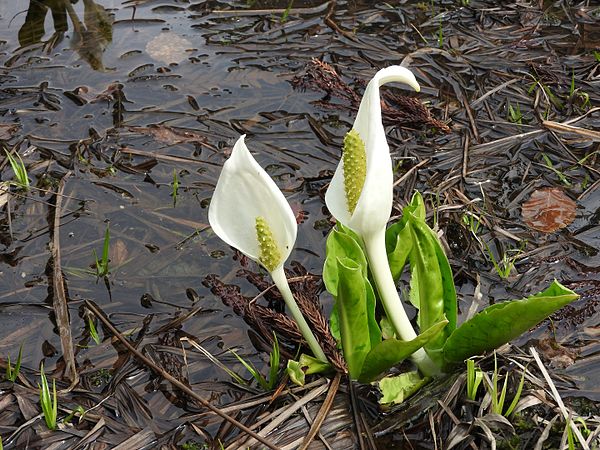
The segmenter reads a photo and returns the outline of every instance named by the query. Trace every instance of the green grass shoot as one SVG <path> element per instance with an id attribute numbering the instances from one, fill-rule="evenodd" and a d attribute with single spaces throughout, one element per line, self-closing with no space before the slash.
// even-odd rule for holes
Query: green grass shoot
<path id="1" fill-rule="evenodd" d="M 469 211 L 462 216 L 462 222 L 469 230 L 476 237 L 481 229 L 481 216 L 478 216 L 473 213 Z"/>
<path id="2" fill-rule="evenodd" d="M 11 364 L 10 355 L 8 355 L 7 360 L 6 375 L 6 379 L 12 382 L 15 382 L 19 374 L 21 365 L 22 357 L 23 344 L 21 344 L 18 355 L 16 363 L 13 368 Z"/>
<path id="3" fill-rule="evenodd" d="M 290 0 L 287 6 L 283 12 L 281 17 L 279 21 L 282 24 L 288 21 L 290 11 L 293 5 L 293 0 Z"/>
<path id="4" fill-rule="evenodd" d="M 17 157 L 16 159 L 9 151 L 5 150 L 6 155 L 14 174 L 15 183 L 19 188 L 23 189 L 28 190 L 30 185 L 28 176 L 26 168 L 23 161 L 17 151 L 15 153 Z"/>
<path id="5" fill-rule="evenodd" d="M 541 155 L 544 161 L 545 166 L 556 174 L 561 182 L 567 186 L 571 186 L 572 184 L 564 173 L 554 167 L 554 165 L 552 161 L 547 154 L 542 152 Z"/>
<path id="6" fill-rule="evenodd" d="M 439 23 L 437 40 L 438 42 L 438 47 L 441 48 L 443 47 L 444 38 L 443 31 L 443 25 L 441 17 L 440 18 Z"/>
<path id="7" fill-rule="evenodd" d="M 246 361 L 233 350 L 230 349 L 230 351 L 248 371 L 261 387 L 263 389 L 267 391 L 274 388 L 278 380 L 277 376 L 279 371 L 280 359 L 280 351 L 278 341 L 275 334 L 274 337 L 273 349 L 270 355 L 270 359 L 269 364 L 270 368 L 269 373 L 269 378 L 267 379 L 258 371 L 252 363 Z"/>
<path id="8" fill-rule="evenodd" d="M 0 435 L 0 450 L 3 450 L 3 447 L 2 438 Z"/>
<path id="9" fill-rule="evenodd" d="M 62 422 L 66 424 L 70 423 L 73 418 L 77 415 L 79 415 L 79 418 L 78 422 L 81 423 L 86 413 L 85 409 L 80 405 L 78 405 L 73 411 L 64 418 Z"/>
<path id="10" fill-rule="evenodd" d="M 55 380 L 52 380 L 52 396 L 51 394 L 47 379 L 44 372 L 44 367 L 42 363 L 40 371 L 41 373 L 40 402 L 45 421 L 48 429 L 52 430 L 56 429 L 57 423 L 57 400 Z"/>
<path id="11" fill-rule="evenodd" d="M 110 235 L 109 226 L 107 226 L 104 239 L 102 257 L 99 261 L 95 248 L 93 251 L 95 259 L 96 269 L 96 275 L 99 277 L 106 277 L 109 273 L 109 257 L 110 239 Z"/>
<path id="12" fill-rule="evenodd" d="M 101 340 L 97 332 L 96 328 L 92 319 L 92 317 L 88 317 L 88 328 L 90 335 L 90 336 L 96 344 L 97 345 L 101 344 Z"/>
<path id="13" fill-rule="evenodd" d="M 173 207 L 175 207 L 177 203 L 179 184 L 179 182 L 176 169 L 173 169 L 173 180 L 171 184 L 172 188 L 172 192 L 171 195 L 173 199 Z"/>
<path id="14" fill-rule="evenodd" d="M 514 268 L 515 262 L 518 257 L 522 252 L 524 248 L 522 245 L 520 249 L 510 249 L 503 253 L 502 258 L 499 260 L 496 259 L 492 251 L 488 245 L 484 244 L 487 250 L 488 255 L 493 265 L 495 270 L 501 279 L 508 279 Z M 512 252 L 512 255 L 508 254 Z"/>
<path id="15" fill-rule="evenodd" d="M 519 103 L 517 103 L 515 109 L 510 103 L 509 101 L 508 108 L 509 114 L 509 118 L 508 118 L 510 122 L 515 123 L 519 125 L 522 125 L 523 121 L 523 116 L 521 112 Z"/>
<path id="16" fill-rule="evenodd" d="M 486 387 L 491 397 L 491 407 L 492 413 L 498 414 L 507 417 L 514 411 L 520 399 L 524 384 L 525 370 L 523 370 L 520 381 L 512 401 L 506 410 L 504 410 L 504 406 L 506 399 L 507 390 L 509 377 L 507 373 L 505 377 L 501 392 L 499 389 L 499 371 L 497 365 L 497 359 L 495 351 L 494 353 L 494 371 L 492 376 L 491 385 L 489 382 L 489 377 L 486 377 Z"/>
<path id="17" fill-rule="evenodd" d="M 475 367 L 475 362 L 471 359 L 466 360 L 467 370 L 467 377 L 466 381 L 467 385 L 467 398 L 472 401 L 474 401 L 476 397 L 478 388 L 481 383 L 483 379 L 483 372 L 477 367 Z"/>

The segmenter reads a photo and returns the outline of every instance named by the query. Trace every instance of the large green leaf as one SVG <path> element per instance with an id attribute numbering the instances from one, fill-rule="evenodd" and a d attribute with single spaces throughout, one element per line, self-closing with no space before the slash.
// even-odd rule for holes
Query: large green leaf
<path id="1" fill-rule="evenodd" d="M 524 299 L 503 302 L 488 307 L 460 326 L 450 335 L 443 349 L 444 357 L 447 363 L 455 363 L 460 362 L 472 356 L 477 355 L 496 348 L 519 336 L 546 318 L 557 310 L 578 298 L 577 294 L 558 283 L 554 281 L 550 287 L 542 292 Z"/>
<path id="2" fill-rule="evenodd" d="M 375 347 L 366 355 L 360 375 L 359 381 L 364 382 L 368 382 L 373 380 L 393 366 L 407 358 L 418 349 L 424 346 L 430 341 L 440 334 L 448 322 L 443 320 L 429 328 L 414 339 L 410 341 L 402 341 L 394 338 L 385 340 Z"/>
<path id="3" fill-rule="evenodd" d="M 416 192 L 408 205 L 403 210 L 403 214 L 400 220 L 389 227 L 386 231 L 385 239 L 386 243 L 386 251 L 388 255 L 388 259 L 393 278 L 396 282 L 401 275 L 409 254 L 412 249 L 412 241 L 410 231 L 407 226 L 408 218 L 411 214 L 424 220 L 425 218 L 425 208 L 423 200 L 420 193 Z"/>
<path id="4" fill-rule="evenodd" d="M 348 257 L 337 258 L 337 270 L 339 278 L 338 282 L 336 304 L 338 317 L 337 321 L 340 333 L 343 354 L 348 366 L 349 374 L 352 379 L 357 379 L 361 371 L 365 357 L 370 352 L 373 345 L 379 343 L 381 339 L 381 333 L 375 320 L 375 300 L 372 287 L 363 273 L 360 265 Z"/>
<path id="5" fill-rule="evenodd" d="M 327 239 L 326 246 L 326 258 L 323 271 L 323 279 L 327 290 L 336 298 L 339 279 L 337 259 L 347 257 L 355 261 L 360 266 L 363 276 L 367 277 L 367 262 L 366 257 L 359 242 L 359 239 L 354 232 L 340 224 L 338 224 L 330 233 Z"/>

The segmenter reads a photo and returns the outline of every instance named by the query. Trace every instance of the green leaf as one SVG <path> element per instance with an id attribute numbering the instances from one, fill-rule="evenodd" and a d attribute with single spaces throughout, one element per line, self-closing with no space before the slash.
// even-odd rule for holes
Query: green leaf
<path id="1" fill-rule="evenodd" d="M 410 215 L 409 222 L 413 243 L 413 250 L 410 255 L 411 269 L 417 280 L 413 285 L 417 287 L 417 293 L 411 291 L 411 298 L 414 304 L 419 308 L 418 322 L 420 329 L 426 329 L 443 319 L 447 319 L 450 326 L 425 346 L 433 360 L 441 363 L 441 355 L 437 355 L 456 326 L 456 295 L 453 284 L 451 269 L 435 233 L 428 226 L 425 221 Z M 446 275 L 441 275 L 443 270 Z"/>
<path id="2" fill-rule="evenodd" d="M 363 361 L 372 348 L 372 343 L 381 341 L 380 332 L 374 317 L 374 296 L 372 289 L 359 264 L 347 257 L 337 259 L 339 281 L 338 279 L 336 306 L 338 310 L 338 324 L 341 336 L 342 350 L 348 366 L 350 377 L 356 380 L 362 369 Z M 371 330 L 376 331 L 377 336 L 371 336 Z"/>
<path id="3" fill-rule="evenodd" d="M 366 257 L 360 244 L 360 238 L 353 232 L 339 223 L 331 232 L 327 238 L 326 247 L 326 258 L 323 270 L 323 278 L 325 286 L 328 292 L 337 297 L 337 293 L 339 278 L 337 262 L 337 258 L 342 258 L 346 257 L 354 261 L 360 265 L 363 276 L 367 277 L 367 262 Z"/>
<path id="4" fill-rule="evenodd" d="M 305 376 L 317 373 L 327 372 L 332 369 L 331 365 L 311 356 L 302 353 L 298 361 L 288 359 L 286 371 L 291 381 L 297 385 L 304 386 L 305 382 Z"/>
<path id="5" fill-rule="evenodd" d="M 366 355 L 360 375 L 359 381 L 363 382 L 367 382 L 371 381 L 395 365 L 407 358 L 418 349 L 424 346 L 431 340 L 441 333 L 448 322 L 446 320 L 442 320 L 425 331 L 411 341 L 403 341 L 396 339 L 387 339 L 376 346 Z"/>
<path id="6" fill-rule="evenodd" d="M 299 386 L 304 386 L 305 382 L 305 374 L 300 363 L 297 361 L 289 359 L 287 365 L 287 373 L 291 381 L 295 384 Z"/>
<path id="7" fill-rule="evenodd" d="M 379 387 L 383 395 L 379 402 L 382 404 L 400 404 L 407 398 L 418 390 L 429 381 L 427 378 L 421 378 L 417 371 L 403 373 L 397 376 L 384 378 L 379 381 Z"/>
<path id="8" fill-rule="evenodd" d="M 317 358 L 304 354 L 300 355 L 299 362 L 305 374 L 308 375 L 319 373 L 327 372 L 333 369 L 331 365 Z"/>
<path id="9" fill-rule="evenodd" d="M 408 219 L 411 214 L 423 219 L 425 219 L 425 208 L 423 200 L 420 193 L 416 192 L 413 196 L 411 203 L 404 208 L 402 218 L 397 222 L 389 227 L 386 231 L 385 242 L 386 240 L 386 250 L 390 267 L 394 281 L 398 280 L 402 272 L 412 248 L 412 239 L 409 228 L 407 226 Z"/>
<path id="10" fill-rule="evenodd" d="M 542 292 L 521 300 L 508 301 L 493 305 L 485 309 L 471 319 L 465 322 L 450 335 L 443 349 L 444 359 L 449 363 L 455 363 L 496 348 L 519 336 L 546 318 L 554 312 L 578 298 L 577 294 L 558 283 L 554 281 L 550 287 Z"/>

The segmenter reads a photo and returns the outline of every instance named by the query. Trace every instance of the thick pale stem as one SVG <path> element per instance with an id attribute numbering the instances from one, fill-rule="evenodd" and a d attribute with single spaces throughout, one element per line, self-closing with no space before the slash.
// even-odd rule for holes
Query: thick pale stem
<path id="1" fill-rule="evenodd" d="M 409 341 L 417 337 L 410 321 L 407 316 L 392 276 L 387 257 L 385 245 L 385 230 L 380 230 L 382 231 L 368 237 L 363 237 L 366 249 L 368 262 L 380 297 L 382 301 L 388 319 L 393 326 L 398 337 L 405 341 Z M 422 373 L 427 376 L 439 374 L 440 370 L 427 354 L 422 347 L 410 356 Z"/>
<path id="2" fill-rule="evenodd" d="M 281 293 L 288 309 L 292 315 L 309 347 L 316 358 L 325 362 L 328 362 L 326 356 L 300 310 L 294 298 L 290 288 L 282 266 L 280 266 L 270 273 L 275 284 Z"/>

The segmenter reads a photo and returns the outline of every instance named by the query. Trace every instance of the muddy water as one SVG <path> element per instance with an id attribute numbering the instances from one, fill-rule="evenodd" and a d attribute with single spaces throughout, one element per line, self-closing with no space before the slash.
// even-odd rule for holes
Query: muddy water
<path id="1" fill-rule="evenodd" d="M 576 162 L 591 154 L 583 165 L 564 158 L 564 141 L 546 134 L 486 147 L 484 143 L 539 129 L 541 93 L 530 87 L 536 75 L 566 98 L 572 74 L 591 104 L 575 103 L 571 109 L 547 109 L 550 119 L 560 122 L 579 115 L 599 104 L 597 17 L 592 9 L 548 9 L 547 14 L 510 7 L 491 9 L 472 1 L 486 13 L 448 5 L 431 12 L 424 3 L 389 2 L 375 7 L 366 2 L 340 2 L 329 16 L 329 3 L 295 1 L 290 11 L 287 2 L 81 0 L 73 4 L 56 0 L 45 2 L 1 2 L 0 13 L 0 121 L 6 142 L 20 150 L 36 190 L 10 200 L 0 228 L 0 355 L 15 354 L 23 343 L 26 364 L 35 368 L 42 359 L 52 368 L 61 354 L 52 311 L 50 247 L 55 211 L 52 191 L 67 174 L 60 217 L 60 242 L 74 337 L 83 374 L 111 368 L 119 352 L 109 341 L 91 347 L 81 302 L 87 298 L 98 304 L 123 331 L 138 332 L 148 316 L 152 332 L 183 312 L 202 306 L 195 319 L 186 322 L 178 333 L 196 336 L 212 352 L 237 345 L 261 364 L 248 337 L 248 328 L 201 284 L 205 275 L 215 273 L 254 296 L 257 292 L 234 276 L 239 266 L 232 250 L 212 235 L 207 225 L 207 206 L 220 169 L 238 135 L 246 133 L 248 145 L 288 197 L 300 223 L 299 238 L 292 259 L 317 272 L 321 270 L 325 236 L 331 224 L 320 193 L 338 162 L 340 141 L 354 119 L 348 108 L 322 105 L 324 92 L 294 89 L 290 81 L 315 57 L 333 64 L 349 84 L 371 77 L 376 68 L 406 60 L 416 71 L 434 116 L 451 124 L 451 134 L 443 134 L 418 125 L 390 130 L 390 139 L 400 176 L 423 159 L 430 161 L 398 188 L 399 205 L 408 198 L 415 186 L 434 204 L 441 193 L 439 221 L 449 240 L 464 316 L 473 302 L 479 273 L 483 304 L 537 291 L 554 278 L 597 288 L 600 196 L 593 186 L 598 179 L 597 142 L 575 138 L 566 144 Z M 597 305 L 591 294 L 581 299 L 557 335 L 564 345 L 583 352 L 567 372 L 587 397 L 600 398 L 594 375 L 600 373 Z M 548 236 L 527 228 L 520 219 L 519 206 L 535 188 L 547 185 L 562 185 L 577 202 L 577 219 L 566 228 Z M 479 235 L 497 253 L 521 246 L 509 236 L 517 234 L 528 245 L 511 278 L 500 280 L 490 260 L 464 224 L 463 213 L 470 210 L 457 191 L 475 200 L 490 220 Z M 110 230 L 110 275 L 104 280 L 93 275 L 94 251 L 100 256 L 106 227 Z M 209 363 L 195 361 L 201 368 L 191 371 L 191 383 L 228 378 Z M 525 115 L 522 124 L 507 120 L 508 101 L 516 100 Z M 598 113 L 577 123 L 584 128 L 598 128 Z M 547 323 L 535 335 L 538 339 L 553 335 Z M 555 171 L 544 165 L 539 153 L 549 153 Z M 174 172 L 180 184 L 175 201 L 173 194 Z M 2 180 L 12 177 L 11 169 L 3 165 Z M 567 174 L 570 186 L 562 182 L 556 171 Z M 466 170 L 464 147 L 471 149 Z M 474 118 L 468 116 L 465 101 L 470 104 Z"/>

